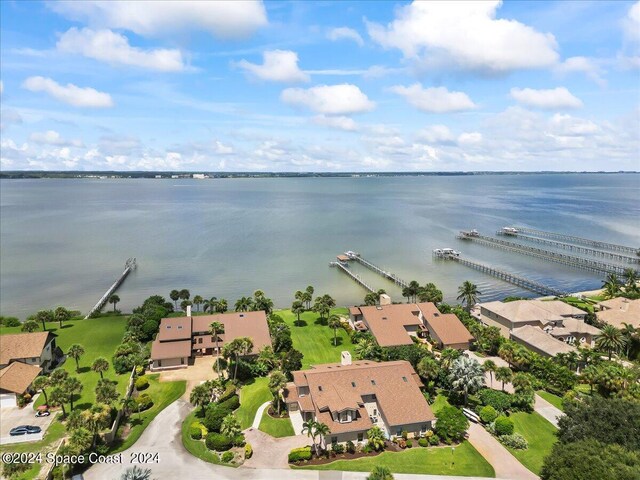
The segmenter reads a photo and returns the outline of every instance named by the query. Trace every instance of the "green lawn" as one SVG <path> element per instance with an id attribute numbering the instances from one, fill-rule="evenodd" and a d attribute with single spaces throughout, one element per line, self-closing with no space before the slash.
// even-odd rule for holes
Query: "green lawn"
<path id="1" fill-rule="evenodd" d="M 128 448 L 134 444 L 149 424 L 162 410 L 182 396 L 185 392 L 186 388 L 186 381 L 164 382 L 159 382 L 159 374 L 146 375 L 149 380 L 149 386 L 144 392 L 149 394 L 153 400 L 154 404 L 150 409 L 140 413 L 133 413 L 131 417 L 131 422 L 132 427 L 127 437 L 123 440 L 116 439 L 112 447 L 112 453 L 120 452 Z M 122 431 L 123 426 L 118 430 Z"/>
<path id="2" fill-rule="evenodd" d="M 272 418 L 265 410 L 258 429 L 276 438 L 291 436 L 295 435 L 292 424 L 289 418 Z"/>
<path id="3" fill-rule="evenodd" d="M 563 412 L 563 402 L 562 398 L 558 396 L 543 390 L 538 390 L 536 393 L 542 398 Z"/>
<path id="4" fill-rule="evenodd" d="M 265 377 L 253 379 L 252 383 L 242 386 L 240 393 L 240 406 L 235 412 L 243 430 L 251 426 L 259 406 L 268 401 L 272 401 L 273 397 L 268 387 L 269 379 Z"/>
<path id="5" fill-rule="evenodd" d="M 324 324 L 320 322 L 318 313 L 308 311 L 300 315 L 301 327 L 294 324 L 297 318 L 290 310 L 280 310 L 275 312 L 282 317 L 291 328 L 293 347 L 304 354 L 303 362 L 303 369 L 309 368 L 311 364 L 336 363 L 340 361 L 340 355 L 342 351 L 354 352 L 349 336 L 344 329 L 337 329 L 337 346 L 334 346 L 334 331 L 327 326 L 325 320 Z M 330 313 L 348 317 L 348 308 L 334 308 Z"/>
<path id="6" fill-rule="evenodd" d="M 190 425 L 197 420 L 196 413 L 198 409 L 194 409 L 185 419 L 182 424 L 181 431 L 182 441 L 185 448 L 194 456 L 209 463 L 220 464 L 220 459 L 218 455 L 207 448 L 203 440 L 193 440 L 190 436 Z"/>
<path id="7" fill-rule="evenodd" d="M 444 407 L 450 404 L 447 398 L 444 394 L 440 393 L 436 397 L 434 401 L 430 406 L 435 415 L 436 414 Z"/>
<path id="8" fill-rule="evenodd" d="M 61 330 L 57 322 L 47 322 L 47 329 L 57 334 L 56 344 L 65 354 L 72 344 L 77 343 L 84 347 L 85 353 L 79 360 L 80 371 L 76 373 L 76 362 L 69 357 L 61 368 L 65 369 L 73 376 L 77 377 L 83 384 L 83 389 L 79 397 L 74 399 L 74 405 L 82 409 L 89 408 L 95 400 L 95 388 L 100 376 L 91 370 L 90 366 L 97 357 L 105 357 L 111 364 L 114 351 L 121 342 L 125 331 L 127 316 L 107 316 L 85 320 L 81 319 L 65 322 Z M 104 377 L 117 381 L 119 393 L 124 395 L 129 376 L 128 374 L 117 375 L 110 364 L 110 369 L 104 373 Z M 12 333 L 20 333 L 20 327 L 1 327 L 0 335 Z M 34 408 L 44 403 L 44 396 L 40 396 Z"/>
<path id="9" fill-rule="evenodd" d="M 393 473 L 470 476 L 489 477 L 495 477 L 495 473 L 492 467 L 477 451 L 471 444 L 465 441 L 452 451 L 452 447 L 431 447 L 427 448 L 417 447 L 399 452 L 385 452 L 375 457 L 365 457 L 353 460 L 340 460 L 324 465 L 305 467 L 298 467 L 308 469 L 370 472 L 375 465 L 388 467 Z"/>
<path id="10" fill-rule="evenodd" d="M 519 412 L 511 415 L 510 417 L 514 422 L 515 428 L 515 432 L 521 434 L 528 441 L 529 447 L 525 450 L 520 450 L 508 449 L 524 466 L 539 476 L 545 457 L 551 453 L 553 445 L 557 440 L 556 435 L 557 429 L 543 417 L 537 413 L 529 413 Z"/>

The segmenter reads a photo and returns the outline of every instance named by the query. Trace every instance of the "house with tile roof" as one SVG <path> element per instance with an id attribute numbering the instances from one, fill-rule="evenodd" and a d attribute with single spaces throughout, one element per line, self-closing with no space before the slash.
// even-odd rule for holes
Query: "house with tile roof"
<path id="1" fill-rule="evenodd" d="M 622 297 L 615 298 L 603 301 L 598 304 L 600 311 L 596 313 L 597 318 L 602 322 L 615 326 L 617 328 L 622 328 L 625 323 L 640 329 L 640 299 L 629 299 Z"/>
<path id="2" fill-rule="evenodd" d="M 313 420 L 326 424 L 330 431 L 324 443 L 363 442 L 367 439 L 367 431 L 377 425 L 388 438 L 400 436 L 404 430 L 411 436 L 419 436 L 434 427 L 436 418 L 420 389 L 424 385 L 408 361 L 377 362 L 365 360 L 352 362 L 349 352 L 343 352 L 341 363 L 316 365 L 310 369 L 292 372 L 293 381 L 287 384 L 283 394 L 296 434 L 300 434 L 303 422 Z"/>

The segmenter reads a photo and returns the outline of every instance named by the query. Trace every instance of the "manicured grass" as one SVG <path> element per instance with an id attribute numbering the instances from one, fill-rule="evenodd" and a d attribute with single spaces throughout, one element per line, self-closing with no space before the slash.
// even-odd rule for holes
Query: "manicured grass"
<path id="1" fill-rule="evenodd" d="M 250 427 L 254 420 L 258 408 L 264 403 L 273 399 L 273 397 L 268 387 L 269 379 L 265 377 L 255 379 L 249 384 L 242 386 L 240 393 L 240 406 L 235 412 L 243 430 Z"/>
<path id="2" fill-rule="evenodd" d="M 563 412 L 563 402 L 562 398 L 558 396 L 543 390 L 538 390 L 536 393 L 542 398 Z"/>
<path id="3" fill-rule="evenodd" d="M 525 450 L 508 449 L 525 467 L 538 475 L 542 467 L 545 457 L 550 454 L 553 446 L 557 439 L 556 436 L 557 429 L 543 417 L 537 413 L 530 413 L 518 412 L 509 417 L 514 421 L 515 429 L 515 433 L 519 433 L 528 441 L 529 447 Z"/>
<path id="4" fill-rule="evenodd" d="M 337 330 L 337 346 L 334 346 L 334 331 L 326 325 L 326 320 L 321 322 L 317 313 L 308 311 L 300 315 L 301 326 L 295 325 L 298 317 L 289 310 L 280 310 L 275 312 L 282 317 L 291 328 L 293 347 L 304 354 L 302 369 L 310 368 L 310 365 L 339 362 L 341 352 L 346 350 L 353 354 L 354 348 L 346 331 L 341 328 Z M 336 308 L 331 310 L 331 314 L 348 317 L 348 308 Z"/>
<path id="5" fill-rule="evenodd" d="M 291 436 L 295 435 L 292 424 L 289 418 L 274 418 L 269 415 L 265 409 L 265 411 L 258 429 L 276 438 Z"/>
<path id="6" fill-rule="evenodd" d="M 560 300 L 570 305 L 585 311 L 590 312 L 594 312 L 593 302 L 575 297 L 564 297 L 560 299 Z"/>
<path id="7" fill-rule="evenodd" d="M 465 441 L 452 451 L 452 447 L 430 447 L 426 448 L 416 447 L 399 452 L 385 452 L 375 457 L 365 457 L 353 460 L 340 460 L 327 464 L 317 466 L 303 467 L 307 469 L 370 472 L 374 466 L 386 466 L 394 473 L 471 476 L 488 477 L 495 477 L 494 469 L 477 451 L 471 444 Z"/>
<path id="8" fill-rule="evenodd" d="M 77 373 L 75 360 L 69 357 L 61 367 L 71 375 L 79 379 L 83 385 L 82 393 L 74 399 L 74 406 L 83 409 L 89 408 L 95 400 L 95 388 L 101 376 L 90 369 L 92 363 L 98 357 L 104 357 L 110 362 L 110 369 L 104 373 L 104 377 L 118 382 L 118 391 L 123 396 L 130 374 L 116 374 L 111 364 L 114 351 L 121 342 L 126 326 L 127 316 L 107 316 L 99 318 L 72 320 L 64 323 L 61 329 L 57 322 L 50 322 L 46 324 L 48 330 L 56 334 L 56 344 L 65 354 L 71 345 L 76 343 L 83 346 L 85 353 L 79 360 L 80 369 Z M 0 335 L 12 333 L 20 333 L 20 327 L 1 327 Z M 44 395 L 40 396 L 34 407 L 44 404 Z"/>
<path id="9" fill-rule="evenodd" d="M 182 442 L 185 448 L 194 456 L 209 463 L 220 464 L 220 459 L 218 455 L 207 448 L 203 440 L 195 440 L 190 437 L 190 427 L 193 422 L 199 420 L 196 415 L 198 409 L 194 409 L 185 419 L 182 424 L 181 430 Z"/>
<path id="10" fill-rule="evenodd" d="M 123 440 L 115 440 L 112 453 L 123 451 L 135 443 L 149 424 L 162 410 L 182 396 L 185 392 L 186 388 L 186 381 L 164 382 L 159 382 L 159 374 L 146 375 L 149 380 L 149 387 L 143 392 L 148 394 L 152 399 L 154 403 L 150 409 L 140 413 L 132 413 L 130 422 L 132 427 L 127 437 Z"/>

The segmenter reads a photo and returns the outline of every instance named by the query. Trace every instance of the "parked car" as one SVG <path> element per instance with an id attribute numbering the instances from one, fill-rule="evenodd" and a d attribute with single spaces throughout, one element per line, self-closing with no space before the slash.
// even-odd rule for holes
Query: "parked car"
<path id="1" fill-rule="evenodd" d="M 10 436 L 15 436 L 29 434 L 34 434 L 39 433 L 42 431 L 40 427 L 36 426 L 26 425 L 21 425 L 23 426 L 14 427 L 14 428 L 10 430 Z"/>
<path id="2" fill-rule="evenodd" d="M 46 410 L 42 411 L 40 411 L 36 412 L 35 417 L 45 417 L 50 416 L 50 411 Z"/>

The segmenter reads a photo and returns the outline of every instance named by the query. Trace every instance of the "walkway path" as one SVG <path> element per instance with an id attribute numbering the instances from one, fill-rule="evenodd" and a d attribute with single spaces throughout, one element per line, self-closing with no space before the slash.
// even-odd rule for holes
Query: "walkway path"
<path id="1" fill-rule="evenodd" d="M 247 468 L 258 469 L 262 468 L 273 469 L 288 469 L 288 453 L 294 448 L 302 447 L 310 444 L 310 438 L 306 436 L 301 435 L 279 438 L 275 438 L 262 431 L 253 428 L 244 431 L 246 441 L 252 445 L 254 453 L 251 459 L 246 460 L 242 468 Z"/>
<path id="2" fill-rule="evenodd" d="M 257 411 L 252 424 L 252 429 L 258 429 L 262 419 L 264 411 L 266 410 L 271 403 L 271 401 L 267 401 L 260 406 Z"/>
<path id="3" fill-rule="evenodd" d="M 535 397 L 534 410 L 551 423 L 558 429 L 558 418 L 562 416 L 563 412 L 559 409 L 538 395 L 536 393 Z"/>
<path id="4" fill-rule="evenodd" d="M 487 461 L 491 464 L 495 471 L 497 478 L 515 480 L 537 480 L 538 477 L 521 464 L 499 441 L 490 434 L 480 425 L 472 422 L 468 431 L 469 435 L 469 441 Z"/>
<path id="5" fill-rule="evenodd" d="M 100 464 L 92 466 L 83 474 L 86 480 L 99 480 L 119 478 L 126 469 L 132 467 L 131 456 L 132 452 L 141 452 L 158 453 L 159 459 L 158 464 L 138 465 L 152 470 L 152 478 L 164 479 L 185 478 L 192 480 L 282 480 L 365 480 L 369 473 L 351 472 L 334 472 L 284 469 L 250 468 L 233 468 L 210 464 L 193 456 L 182 446 L 181 429 L 182 420 L 188 415 L 192 408 L 186 401 L 178 400 L 162 411 L 149 425 L 134 446 L 122 453 L 122 464 Z M 461 477 L 430 475 L 417 475 L 395 474 L 395 480 L 489 480 L 481 477 Z M 522 477 L 513 476 L 514 480 Z"/>

